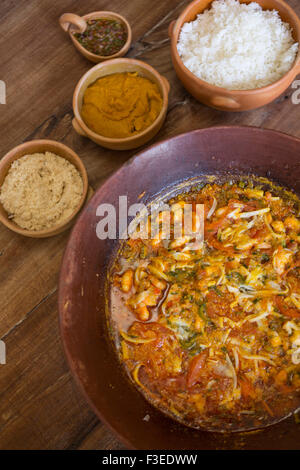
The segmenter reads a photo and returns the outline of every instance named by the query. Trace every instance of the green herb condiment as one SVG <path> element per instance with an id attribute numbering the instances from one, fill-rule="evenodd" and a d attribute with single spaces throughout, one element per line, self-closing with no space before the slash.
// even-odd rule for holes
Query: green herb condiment
<path id="1" fill-rule="evenodd" d="M 127 41 L 127 30 L 124 24 L 117 20 L 102 18 L 95 20 L 88 20 L 86 30 L 82 33 L 74 33 L 74 36 L 82 46 L 90 52 L 100 56 L 110 56 L 115 54 L 121 50 Z"/>

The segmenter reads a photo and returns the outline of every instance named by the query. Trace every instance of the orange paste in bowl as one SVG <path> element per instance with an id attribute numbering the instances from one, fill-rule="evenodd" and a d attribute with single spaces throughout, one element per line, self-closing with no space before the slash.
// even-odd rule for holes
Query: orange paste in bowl
<path id="1" fill-rule="evenodd" d="M 126 138 L 142 132 L 152 124 L 159 115 L 162 108 L 163 101 L 158 86 L 147 78 L 140 76 L 136 73 L 126 73 L 113 74 L 100 78 L 85 90 L 81 114 L 86 125 L 93 131 L 105 137 L 114 138 Z"/>

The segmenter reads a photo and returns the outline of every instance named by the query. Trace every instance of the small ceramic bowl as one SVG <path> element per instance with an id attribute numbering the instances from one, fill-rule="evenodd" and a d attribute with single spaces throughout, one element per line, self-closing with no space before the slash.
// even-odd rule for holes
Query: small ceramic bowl
<path id="1" fill-rule="evenodd" d="M 59 22 L 63 30 L 69 33 L 69 35 L 74 45 L 81 54 L 89 60 L 96 63 L 119 57 L 123 57 L 128 51 L 130 47 L 132 39 L 132 30 L 127 20 L 122 16 L 116 13 L 108 11 L 97 11 L 83 16 L 82 17 L 71 13 L 65 13 L 59 18 Z M 101 18 L 106 18 L 120 21 L 125 25 L 127 32 L 127 39 L 125 44 L 118 52 L 113 55 L 107 56 L 101 56 L 90 52 L 80 44 L 78 40 L 75 38 L 74 33 L 81 33 L 85 31 L 87 25 L 86 21 L 91 20 L 99 19 Z"/>
<path id="2" fill-rule="evenodd" d="M 217 109 L 227 111 L 241 111 L 254 109 L 265 105 L 274 100 L 289 87 L 296 77 L 300 72 L 300 48 L 293 66 L 281 79 L 267 86 L 261 88 L 250 90 L 230 90 L 212 85 L 200 79 L 185 67 L 177 51 L 177 44 L 180 32 L 184 23 L 195 20 L 198 14 L 199 14 L 209 7 L 213 0 L 196 0 L 189 4 L 177 20 L 171 23 L 169 29 L 169 35 L 171 39 L 171 53 L 173 65 L 177 75 L 186 89 L 200 102 Z M 293 37 L 300 45 L 300 21 L 293 9 L 282 0 L 255 0 L 264 9 L 272 10 L 274 9 L 278 11 L 282 19 L 290 24 L 293 30 Z M 248 0 L 240 0 L 240 3 L 252 3 Z"/>
<path id="3" fill-rule="evenodd" d="M 55 154 L 64 158 L 73 164 L 79 172 L 83 181 L 83 193 L 79 203 L 74 211 L 73 215 L 61 224 L 45 230 L 39 231 L 26 230 L 17 225 L 13 220 L 9 218 L 7 213 L 0 202 L 0 220 L 6 227 L 19 234 L 30 237 L 37 238 L 44 238 L 56 235 L 62 232 L 70 227 L 75 217 L 83 206 L 87 199 L 88 193 L 88 179 L 86 170 L 79 156 L 72 150 L 68 147 L 58 142 L 49 140 L 35 140 L 21 144 L 10 151 L 0 160 L 0 188 L 3 183 L 12 163 L 23 156 L 36 153 L 43 153 L 47 151 L 55 153 Z"/>
<path id="4" fill-rule="evenodd" d="M 150 140 L 157 134 L 164 122 L 166 116 L 168 105 L 168 97 L 170 86 L 166 78 L 162 76 L 153 68 L 149 65 L 141 61 L 133 59 L 120 58 L 104 62 L 97 65 L 90 69 L 79 81 L 74 92 L 73 99 L 73 109 L 75 117 L 72 122 L 75 131 L 82 136 L 87 137 L 96 143 L 106 148 L 117 150 L 126 150 L 136 148 L 144 144 Z M 163 101 L 161 112 L 153 123 L 143 131 L 133 136 L 125 138 L 110 138 L 99 135 L 90 129 L 84 122 L 81 116 L 81 111 L 84 93 L 89 86 L 101 77 L 116 73 L 123 73 L 125 72 L 136 72 L 141 76 L 147 78 L 158 85 Z"/>

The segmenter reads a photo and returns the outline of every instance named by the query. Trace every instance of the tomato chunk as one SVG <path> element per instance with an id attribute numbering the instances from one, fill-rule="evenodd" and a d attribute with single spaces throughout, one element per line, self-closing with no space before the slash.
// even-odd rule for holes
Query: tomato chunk
<path id="1" fill-rule="evenodd" d="M 206 362 L 208 355 L 208 350 L 206 349 L 192 359 L 190 363 L 188 372 L 187 377 L 187 387 L 189 388 L 196 384 L 198 381 L 201 375 L 202 370 Z"/>
<path id="2" fill-rule="evenodd" d="M 275 300 L 276 304 L 282 315 L 292 318 L 300 318 L 300 313 L 296 308 L 292 308 L 287 306 L 284 301 L 280 296 L 276 296 Z"/>

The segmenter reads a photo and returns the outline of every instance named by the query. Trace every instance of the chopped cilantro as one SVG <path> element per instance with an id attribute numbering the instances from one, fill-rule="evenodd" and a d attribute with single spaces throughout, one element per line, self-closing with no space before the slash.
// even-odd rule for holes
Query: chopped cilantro
<path id="1" fill-rule="evenodd" d="M 209 289 L 210 290 L 214 290 L 218 296 L 222 297 L 223 295 L 223 294 L 218 288 L 215 284 L 214 286 L 210 286 Z"/>
<path id="2" fill-rule="evenodd" d="M 261 263 L 265 263 L 269 261 L 270 259 L 269 255 L 267 253 L 263 253 L 263 254 L 261 258 Z"/>

